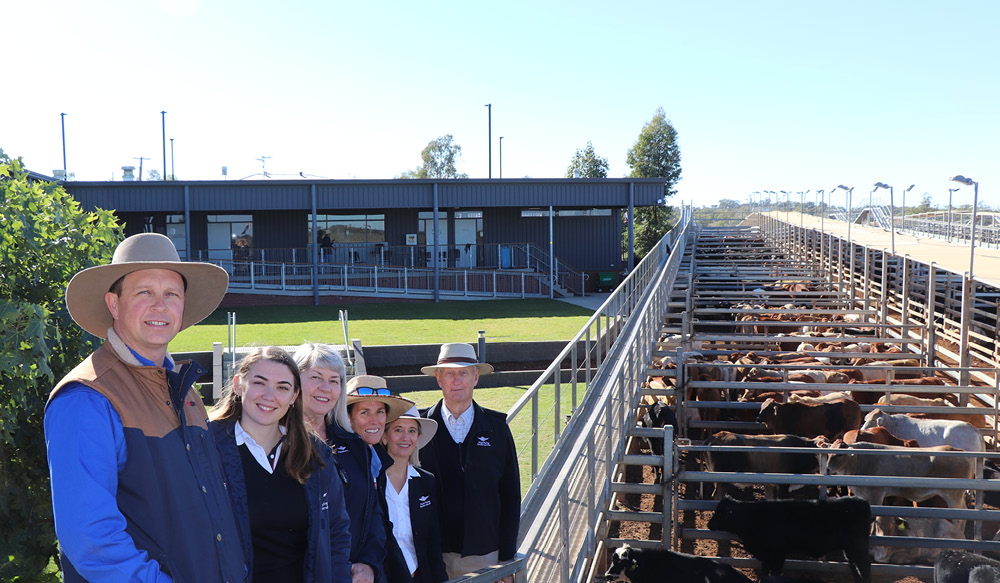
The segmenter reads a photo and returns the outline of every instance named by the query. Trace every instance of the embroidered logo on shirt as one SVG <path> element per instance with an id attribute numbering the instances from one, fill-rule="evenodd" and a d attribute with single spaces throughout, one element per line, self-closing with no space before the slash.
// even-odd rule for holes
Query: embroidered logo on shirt
<path id="1" fill-rule="evenodd" d="M 429 499 L 429 495 L 425 495 L 418 498 L 419 502 L 419 508 L 423 508 L 430 505 L 432 503 Z"/>
<path id="2" fill-rule="evenodd" d="M 491 447 L 488 436 L 478 436 L 478 441 L 476 445 L 479 446 Z"/>
<path id="3" fill-rule="evenodd" d="M 338 445 L 334 453 L 337 454 L 341 454 L 346 453 L 348 452 L 348 448 L 342 445 Z"/>

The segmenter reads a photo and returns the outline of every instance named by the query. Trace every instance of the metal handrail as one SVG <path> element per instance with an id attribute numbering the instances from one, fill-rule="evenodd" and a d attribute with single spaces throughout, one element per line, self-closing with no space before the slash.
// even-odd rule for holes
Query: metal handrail
<path id="1" fill-rule="evenodd" d="M 689 209 L 684 209 L 680 224 L 657 245 L 622 285 L 595 316 L 581 334 L 589 340 L 590 325 L 613 315 L 606 310 L 617 304 L 629 307 L 615 315 L 614 331 L 620 336 L 609 348 L 602 366 L 598 368 L 578 408 L 525 496 L 523 501 L 519 551 L 527 556 L 529 581 L 578 581 L 595 554 L 604 509 L 610 500 L 615 462 L 624 451 L 625 435 L 632 424 L 632 415 L 648 360 L 654 349 L 688 239 L 694 230 Z M 511 410 L 515 413 L 536 396 L 526 395 Z M 543 376 L 530 389 L 535 395 L 545 380 Z M 582 340 L 579 334 L 570 344 L 569 351 Z M 551 376 L 556 368 L 553 364 L 545 373 Z M 640 290 L 639 282 L 647 283 Z"/>

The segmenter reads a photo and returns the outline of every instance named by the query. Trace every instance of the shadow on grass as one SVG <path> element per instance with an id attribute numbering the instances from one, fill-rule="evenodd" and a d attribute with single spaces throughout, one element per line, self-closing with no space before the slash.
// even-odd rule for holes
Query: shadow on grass
<path id="1" fill-rule="evenodd" d="M 218 309 L 200 324 L 226 325 L 227 312 L 237 312 L 237 324 L 277 324 L 293 322 L 318 322 L 337 321 L 339 310 L 346 309 L 350 320 L 479 320 L 485 317 L 493 319 L 539 317 L 588 316 L 593 314 L 592 310 L 561 301 L 548 299 L 503 299 L 505 300 L 449 301 L 420 303 L 410 302 L 390 302 L 345 304 L 341 306 L 273 306 Z"/>

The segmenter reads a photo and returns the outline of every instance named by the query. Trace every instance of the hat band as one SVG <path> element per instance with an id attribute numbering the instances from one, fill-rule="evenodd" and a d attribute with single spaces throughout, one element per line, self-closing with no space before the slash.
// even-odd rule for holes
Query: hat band
<path id="1" fill-rule="evenodd" d="M 477 360 L 471 358 L 463 357 L 447 357 L 439 360 L 437 364 L 441 365 L 442 364 L 463 363 L 471 365 L 479 364 Z"/>

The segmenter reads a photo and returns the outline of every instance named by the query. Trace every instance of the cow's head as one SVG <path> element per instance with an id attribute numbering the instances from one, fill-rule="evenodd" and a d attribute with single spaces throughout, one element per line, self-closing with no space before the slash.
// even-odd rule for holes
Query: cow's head
<path id="1" fill-rule="evenodd" d="M 879 409 L 874 409 L 865 416 L 864 421 L 860 429 L 865 430 L 871 429 L 874 427 L 879 427 L 884 426 L 888 414 Z"/>
<path id="2" fill-rule="evenodd" d="M 894 536 L 934 538 L 964 539 L 964 525 L 952 520 L 944 519 L 916 518 L 907 518 L 888 516 L 879 516 L 875 522 L 875 534 L 879 536 Z M 932 564 L 943 549 L 937 548 L 915 548 L 880 546 L 873 546 L 871 550 L 874 560 L 881 563 L 912 565 L 921 563 Z"/>
<path id="3" fill-rule="evenodd" d="M 779 404 L 773 398 L 767 398 L 761 405 L 760 411 L 756 419 L 756 422 L 766 424 L 773 421 L 777 414 Z"/>
<path id="4" fill-rule="evenodd" d="M 606 581 L 631 581 L 630 575 L 637 567 L 637 559 L 635 550 L 627 544 L 615 550 L 612 555 L 611 560 L 611 564 L 605 573 L 604 577 Z"/>

